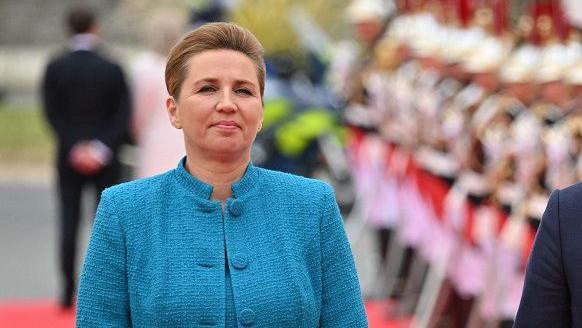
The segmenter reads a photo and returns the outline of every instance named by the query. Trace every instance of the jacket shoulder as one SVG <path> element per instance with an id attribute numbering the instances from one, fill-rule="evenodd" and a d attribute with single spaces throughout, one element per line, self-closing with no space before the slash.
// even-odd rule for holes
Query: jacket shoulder
<path id="1" fill-rule="evenodd" d="M 581 182 L 568 187 L 563 189 L 559 191 L 560 199 L 562 201 L 572 201 L 577 200 L 579 201 L 582 196 L 582 182 Z"/>
<path id="2" fill-rule="evenodd" d="M 261 175 L 266 182 L 268 183 L 270 188 L 277 192 L 285 194 L 308 195 L 312 197 L 317 196 L 322 196 L 327 193 L 333 192 L 331 186 L 323 181 L 287 173 L 260 168 Z"/>
<path id="3" fill-rule="evenodd" d="M 153 194 L 157 194 L 162 190 L 167 187 L 173 178 L 172 171 L 170 171 L 150 177 L 131 181 L 115 185 L 104 190 L 101 198 L 112 202 L 117 206 L 139 207 L 143 203 Z"/>
<path id="4" fill-rule="evenodd" d="M 62 50 L 59 52 L 53 53 L 50 57 L 49 61 L 48 59 L 47 67 L 58 67 L 66 64 L 70 55 L 70 52 Z"/>
<path id="5" fill-rule="evenodd" d="M 107 69 L 117 71 L 117 70 L 122 71 L 121 67 L 113 57 L 100 51 L 78 51 L 62 50 L 51 57 L 48 63 L 48 66 L 61 67 L 65 67 L 71 65 L 77 65 L 80 61 L 84 63 L 88 63 L 92 65 L 98 65 L 103 69 Z"/>
<path id="6" fill-rule="evenodd" d="M 582 198 L 582 183 L 578 183 L 558 191 L 554 192 L 558 194 L 557 210 L 561 219 L 570 218 L 577 218 L 582 211 L 582 202 L 580 201 Z"/>
<path id="7" fill-rule="evenodd" d="M 106 66 L 115 71 L 118 72 L 122 73 L 122 69 L 120 64 L 111 56 L 105 53 L 97 52 L 91 52 L 91 54 L 95 57 L 95 61 L 99 63 L 101 65 Z"/>

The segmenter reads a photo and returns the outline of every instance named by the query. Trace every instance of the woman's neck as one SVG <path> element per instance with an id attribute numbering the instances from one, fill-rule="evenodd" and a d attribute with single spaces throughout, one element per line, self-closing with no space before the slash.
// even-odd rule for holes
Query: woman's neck
<path id="1" fill-rule="evenodd" d="M 250 160 L 250 156 L 241 158 L 237 160 L 228 160 L 230 161 L 208 159 L 201 156 L 187 156 L 186 163 L 186 169 L 190 174 L 203 182 L 212 186 L 213 188 L 211 199 L 220 201 L 224 204 L 228 198 L 232 196 L 232 184 L 239 180 L 243 175 L 247 167 Z"/>

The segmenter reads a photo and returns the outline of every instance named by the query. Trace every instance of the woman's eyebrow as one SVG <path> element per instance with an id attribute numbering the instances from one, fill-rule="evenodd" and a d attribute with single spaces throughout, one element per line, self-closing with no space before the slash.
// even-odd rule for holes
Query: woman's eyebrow
<path id="1" fill-rule="evenodd" d="M 197 84 L 205 82 L 214 83 L 218 82 L 218 79 L 214 78 L 204 78 L 194 81 L 194 84 Z"/>
<path id="2" fill-rule="evenodd" d="M 220 80 L 216 78 L 202 78 L 193 82 L 195 83 L 193 84 L 199 84 L 204 82 L 215 83 L 216 83 Z M 253 86 L 256 84 L 251 81 L 246 79 L 236 79 L 235 81 L 234 79 L 234 84 L 240 85 L 241 84 L 248 84 Z"/>
<path id="3" fill-rule="evenodd" d="M 234 81 L 236 82 L 234 83 L 239 84 L 247 84 L 254 85 L 254 83 L 252 81 L 244 79 L 238 79 Z"/>

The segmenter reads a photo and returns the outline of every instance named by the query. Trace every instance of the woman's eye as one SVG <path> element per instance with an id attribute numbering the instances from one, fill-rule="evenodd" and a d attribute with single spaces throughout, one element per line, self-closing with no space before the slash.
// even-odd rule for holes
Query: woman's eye
<path id="1" fill-rule="evenodd" d="M 212 86 L 204 86 L 198 90 L 200 91 L 198 92 L 202 92 L 203 93 L 216 91 L 216 88 Z"/>
<path id="2" fill-rule="evenodd" d="M 242 89 L 237 89 L 236 92 L 240 94 L 251 95 L 253 95 L 251 91 L 250 90 L 245 88 L 240 88 Z"/>

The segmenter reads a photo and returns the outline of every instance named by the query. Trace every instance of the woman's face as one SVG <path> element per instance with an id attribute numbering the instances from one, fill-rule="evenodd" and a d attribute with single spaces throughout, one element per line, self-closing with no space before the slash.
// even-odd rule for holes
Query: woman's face
<path id="1" fill-rule="evenodd" d="M 263 109 L 256 67 L 250 58 L 240 52 L 222 49 L 205 51 L 192 57 L 189 62 L 188 72 L 179 92 L 178 99 L 168 98 L 167 107 L 173 126 L 183 129 L 188 156 L 199 156 L 216 157 L 228 159 L 238 159 L 244 156 L 250 156 L 250 148 L 262 123 L 263 115 Z"/>

